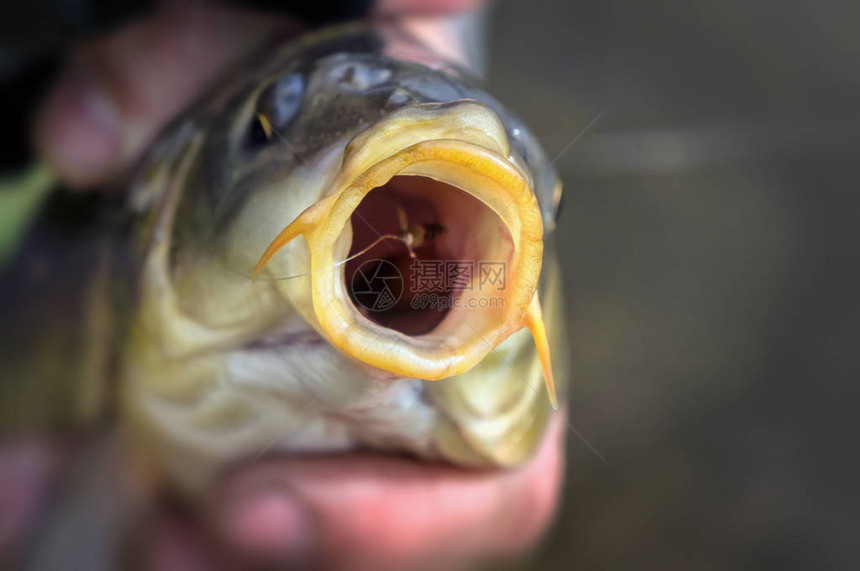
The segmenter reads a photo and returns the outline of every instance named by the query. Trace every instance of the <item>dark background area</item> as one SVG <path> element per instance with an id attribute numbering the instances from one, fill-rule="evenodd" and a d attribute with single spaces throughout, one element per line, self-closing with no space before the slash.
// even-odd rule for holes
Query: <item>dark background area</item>
<path id="1" fill-rule="evenodd" d="M 526 566 L 547 569 L 856 569 L 860 564 L 860 497 L 857 453 L 860 349 L 857 272 L 860 159 L 860 8 L 848 2 L 635 2 L 529 0 L 498 2 L 490 17 L 489 87 L 520 114 L 554 157 L 604 111 L 594 125 L 556 161 L 567 191 L 558 234 L 566 280 L 573 372 L 570 421 L 608 460 L 604 465 L 574 433 L 569 434 L 568 474 L 563 505 L 542 554 Z"/>

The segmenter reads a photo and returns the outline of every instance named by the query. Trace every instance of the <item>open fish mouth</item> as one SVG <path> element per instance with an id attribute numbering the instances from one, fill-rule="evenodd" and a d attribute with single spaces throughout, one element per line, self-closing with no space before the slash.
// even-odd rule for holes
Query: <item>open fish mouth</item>
<path id="1" fill-rule="evenodd" d="M 395 375 L 437 381 L 469 370 L 513 333 L 527 326 L 532 332 L 553 404 L 555 399 L 548 347 L 537 291 L 543 252 L 543 223 L 529 176 L 512 154 L 504 127 L 492 108 L 469 99 L 445 104 L 422 104 L 399 109 L 358 134 L 346 147 L 342 165 L 331 191 L 288 224 L 263 252 L 253 274 L 258 275 L 279 250 L 301 235 L 309 250 L 310 289 L 315 326 L 332 345 L 353 358 Z"/>
<path id="2" fill-rule="evenodd" d="M 344 272 L 347 290 L 354 305 L 365 317 L 381 326 L 412 336 L 432 334 L 452 309 L 473 308 L 489 309 L 503 304 L 506 285 L 506 269 L 514 255 L 513 240 L 507 228 L 490 208 L 470 194 L 431 178 L 417 175 L 396 175 L 382 186 L 369 192 L 351 216 L 352 242 Z M 469 296 L 473 291 L 481 297 Z"/>

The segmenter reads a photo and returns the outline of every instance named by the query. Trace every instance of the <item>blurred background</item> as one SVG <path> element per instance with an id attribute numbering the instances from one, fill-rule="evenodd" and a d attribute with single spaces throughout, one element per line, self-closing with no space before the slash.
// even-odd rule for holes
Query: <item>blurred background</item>
<path id="1" fill-rule="evenodd" d="M 527 0 L 498 2 L 489 13 L 487 73 L 490 90 L 517 112 L 556 159 L 567 192 L 558 230 L 566 281 L 574 379 L 569 406 L 571 424 L 607 459 L 602 462 L 573 431 L 568 436 L 568 476 L 557 522 L 540 553 L 524 567 L 547 569 L 742 569 L 747 568 L 856 569 L 860 563 L 860 496 L 857 452 L 860 352 L 857 258 L 860 168 L 860 7 L 845 1 L 664 2 Z M 58 62 L 38 50 L 24 54 L 6 48 L 0 52 L 0 73 L 18 86 L 0 93 L 7 136 L 3 138 L 0 166 L 7 168 L 27 162 L 26 147 L 14 143 L 26 129 L 27 113 Z M 107 15 L 66 14 L 63 21 L 113 21 L 108 4 L 95 2 Z M 48 24 L 35 44 L 49 51 L 60 34 Z M 63 2 L 36 2 L 21 5 L 23 16 L 39 19 L 38 8 Z M 8 31 L 27 29 L 11 18 L 1 26 Z"/>
<path id="2" fill-rule="evenodd" d="M 569 407 L 571 423 L 607 460 L 603 464 L 575 434 L 569 433 L 568 475 L 563 507 L 542 555 L 528 566 L 545 569 L 856 569 L 860 563 L 860 500 L 857 450 L 860 358 L 858 252 L 860 201 L 860 15 L 856 4 L 837 2 L 699 2 L 575 1 L 498 2 L 490 15 L 489 87 L 521 115 L 556 160 L 567 192 L 558 232 L 565 272 L 574 377 Z M 602 115 L 567 151 L 561 152 L 603 111 Z"/>

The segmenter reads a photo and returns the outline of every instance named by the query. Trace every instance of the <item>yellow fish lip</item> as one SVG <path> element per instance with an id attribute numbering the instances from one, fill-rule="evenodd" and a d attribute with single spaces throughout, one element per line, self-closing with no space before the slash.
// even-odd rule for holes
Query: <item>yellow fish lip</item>
<path id="1" fill-rule="evenodd" d="M 527 172 L 512 159 L 505 130 L 494 111 L 485 105 L 470 100 L 443 105 L 418 105 L 393 113 L 354 138 L 346 149 L 335 190 L 308 208 L 273 240 L 253 271 L 255 276 L 281 247 L 302 234 L 309 248 L 312 306 L 319 330 L 334 347 L 362 362 L 395 375 L 430 380 L 442 379 L 470 370 L 506 338 L 526 325 L 532 332 L 543 361 L 548 384 L 552 383 L 548 352 L 536 291 L 542 263 L 543 243 L 542 216 Z M 473 301 L 488 294 L 473 287 L 459 290 L 460 308 L 450 311 L 433 330 L 425 334 L 409 335 L 368 318 L 350 299 L 342 262 L 352 240 L 351 218 L 370 192 L 385 185 L 397 177 L 420 177 L 442 183 L 477 199 L 508 233 L 504 244 L 483 248 L 503 258 L 504 290 L 494 292 L 501 302 L 490 308 Z"/>

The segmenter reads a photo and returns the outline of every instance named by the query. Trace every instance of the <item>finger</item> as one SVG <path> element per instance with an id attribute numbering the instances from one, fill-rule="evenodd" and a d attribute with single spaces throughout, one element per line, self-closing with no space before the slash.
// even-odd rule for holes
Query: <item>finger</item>
<path id="1" fill-rule="evenodd" d="M 431 15 L 439 15 L 460 12 L 466 12 L 476 10 L 486 3 L 484 0 L 377 0 L 375 9 L 378 13 L 387 15 L 402 14 Z"/>
<path id="2" fill-rule="evenodd" d="M 167 510 L 154 516 L 147 524 L 131 553 L 130 559 L 136 563 L 135 568 L 144 571 L 208 571 L 220 568 L 210 548 L 195 522 L 183 514 Z"/>
<path id="3" fill-rule="evenodd" d="M 389 457 L 355 456 L 333 458 L 271 459 L 238 475 L 216 494 L 215 521 L 220 535 L 238 551 L 275 560 L 302 559 L 333 568 L 368 569 L 443 568 L 481 556 L 511 557 L 531 547 L 544 531 L 554 511 L 562 469 L 561 441 L 562 431 L 556 421 L 536 456 L 517 470 L 471 471 Z"/>
<path id="4" fill-rule="evenodd" d="M 61 454 L 58 447 L 39 439 L 32 438 L 12 443 L 4 443 L 0 448 L 0 509 L 0 568 L 4 568 L 4 560 L 6 556 L 12 556 L 15 550 L 22 546 L 37 520 L 49 496 L 50 488 L 61 462 Z"/>
<path id="5" fill-rule="evenodd" d="M 136 158 L 160 128 L 200 92 L 202 86 L 220 71 L 262 45 L 272 34 L 293 27 L 289 21 L 268 15 L 213 8 L 192 7 L 160 12 L 84 46 L 73 57 L 68 69 L 59 79 L 38 113 L 35 128 L 35 142 L 40 153 L 60 178 L 70 186 L 81 187 L 104 184 Z"/>
<path id="6" fill-rule="evenodd" d="M 430 48 L 438 55 L 471 70 L 479 75 L 483 75 L 485 42 L 483 19 L 485 15 L 481 10 L 487 3 L 483 0 L 378 0 L 375 9 L 375 14 L 383 18 L 396 17 L 404 30 Z"/>

